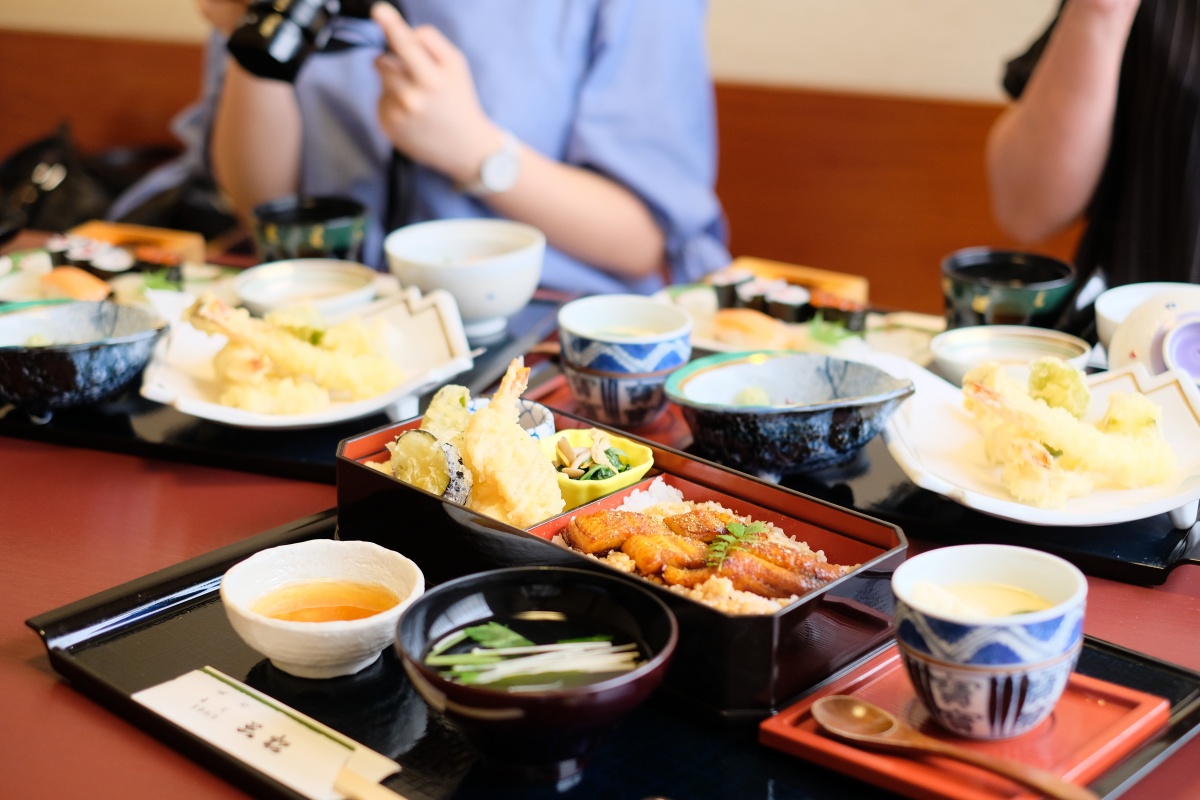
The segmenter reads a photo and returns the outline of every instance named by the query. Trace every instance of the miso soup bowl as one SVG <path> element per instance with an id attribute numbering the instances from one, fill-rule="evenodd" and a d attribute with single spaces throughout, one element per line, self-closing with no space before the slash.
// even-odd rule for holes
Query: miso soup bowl
<path id="1" fill-rule="evenodd" d="M 978 544 L 940 548 L 911 557 L 894 572 L 892 582 L 896 634 L 899 650 L 916 694 L 935 721 L 951 733 L 979 740 L 1006 739 L 1028 732 L 1050 716 L 1062 694 L 1082 648 L 1087 582 L 1083 574 L 1066 560 L 1038 550 L 1005 545 Z M 940 585 L 959 583 L 998 583 L 1028 591 L 1051 603 L 1046 609 L 997 617 L 981 617 L 945 607 L 936 607 L 914 594 L 914 587 L 922 581 Z"/>
<path id="2" fill-rule="evenodd" d="M 440 584 L 415 602 L 400 619 L 396 646 L 406 672 L 425 701 L 450 721 L 493 769 L 527 778 L 557 781 L 582 771 L 592 750 L 613 724 L 647 699 L 662 682 L 676 645 L 679 631 L 673 614 L 661 600 L 632 582 L 595 572 L 557 567 L 518 567 L 482 572 Z M 451 681 L 424 661 L 431 646 L 461 628 L 522 617 L 566 620 L 579 630 L 608 631 L 638 643 L 645 661 L 633 670 L 602 681 L 564 689 L 541 689 L 516 692 Z"/>
<path id="3" fill-rule="evenodd" d="M 267 657 L 273 666 L 295 677 L 319 679 L 355 674 L 373 663 L 395 640 L 396 624 L 402 613 L 424 593 L 424 575 L 415 563 L 399 553 L 370 542 L 317 539 L 262 550 L 230 568 L 222 578 L 220 593 L 230 624 L 247 645 Z M 304 622 L 275 619 L 253 610 L 257 600 L 287 585 L 315 580 L 342 581 L 381 585 L 401 599 L 394 607 L 368 617 L 346 621 Z"/>

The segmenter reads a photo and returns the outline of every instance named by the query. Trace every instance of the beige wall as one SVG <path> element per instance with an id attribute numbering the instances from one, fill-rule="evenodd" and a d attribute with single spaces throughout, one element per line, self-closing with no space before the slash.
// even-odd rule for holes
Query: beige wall
<path id="1" fill-rule="evenodd" d="M 989 101 L 1002 99 L 998 84 L 1002 61 L 1019 51 L 1044 27 L 1059 0 L 710 0 L 710 45 L 715 76 L 724 81 L 939 98 Z M 0 28 L 180 41 L 202 41 L 206 31 L 190 0 L 11 0 L 0 4 Z"/>

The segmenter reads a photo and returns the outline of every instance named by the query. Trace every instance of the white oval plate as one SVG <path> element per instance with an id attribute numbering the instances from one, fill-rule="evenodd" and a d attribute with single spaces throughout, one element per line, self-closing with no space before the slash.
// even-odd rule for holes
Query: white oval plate
<path id="1" fill-rule="evenodd" d="M 1121 523 L 1169 513 L 1176 528 L 1186 529 L 1196 522 L 1196 504 L 1200 497 L 1200 392 L 1184 375 L 1169 372 L 1150 377 L 1140 364 L 1087 376 L 1093 395 L 1088 418 L 1099 418 L 1107 404 L 1107 396 L 1114 391 L 1140 391 L 1162 407 L 1165 436 L 1177 454 L 1179 469 L 1170 483 L 1129 490 L 1100 490 L 1069 499 L 1062 508 L 1044 509 L 1016 502 L 999 481 L 1000 468 L 986 463 L 981 435 L 963 405 L 961 390 L 926 369 L 902 359 L 876 356 L 864 359 L 900 377 L 909 377 L 916 386 L 916 393 L 898 409 L 886 425 L 883 434 L 891 455 L 913 483 L 991 516 L 1042 526 L 1083 527 Z"/>
<path id="2" fill-rule="evenodd" d="M 223 336 L 206 334 L 181 321 L 174 324 L 169 335 L 163 338 L 145 371 L 140 392 L 145 398 L 168 405 L 188 415 L 232 426 L 257 429 L 298 429 L 324 426 L 385 412 L 395 421 L 416 414 L 415 397 L 472 367 L 473 361 L 455 301 L 447 292 L 437 290 L 423 296 L 417 288 L 410 288 L 354 312 L 366 321 L 382 316 L 389 327 L 389 354 L 408 376 L 400 385 L 377 397 L 352 402 L 336 401 L 320 412 L 301 414 L 262 414 L 219 404 L 220 386 L 213 368 L 213 358 L 226 342 Z"/>

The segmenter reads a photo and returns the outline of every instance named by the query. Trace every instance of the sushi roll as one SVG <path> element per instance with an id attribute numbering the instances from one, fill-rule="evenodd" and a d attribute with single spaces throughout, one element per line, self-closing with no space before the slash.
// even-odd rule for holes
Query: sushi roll
<path id="1" fill-rule="evenodd" d="M 766 313 L 766 299 L 767 295 L 787 285 L 785 281 L 779 280 L 769 280 L 761 278 L 756 278 L 750 281 L 739 284 L 735 290 L 737 299 L 734 307 L 747 308 Z"/>
<path id="2" fill-rule="evenodd" d="M 823 321 L 837 323 L 843 325 L 847 331 L 856 332 L 861 332 L 865 329 L 866 315 L 866 308 L 862 305 L 827 291 L 815 290 L 811 293 L 810 302 L 814 312 L 814 316 L 819 315 Z"/>
<path id="3" fill-rule="evenodd" d="M 50 258 L 52 266 L 62 266 L 68 264 L 67 253 L 71 244 L 68 237 L 58 234 L 53 234 L 46 242 L 44 247 Z"/>
<path id="4" fill-rule="evenodd" d="M 737 306 L 737 299 L 736 290 L 739 285 L 752 281 L 755 277 L 753 273 L 743 268 L 727 267 L 709 274 L 705 280 L 712 286 L 716 294 L 718 308 L 731 308 Z"/>
<path id="5" fill-rule="evenodd" d="M 68 241 L 66 253 L 66 264 L 86 271 L 90 266 L 93 258 L 105 245 L 94 240 L 72 236 Z"/>
<path id="6" fill-rule="evenodd" d="M 814 313 L 810 301 L 810 292 L 802 286 L 788 284 L 773 289 L 765 296 L 766 312 L 769 316 L 788 323 L 800 323 L 811 319 Z"/>
<path id="7" fill-rule="evenodd" d="M 98 249 L 89 262 L 88 271 L 103 279 L 109 278 L 129 271 L 134 267 L 135 261 L 132 253 L 121 247 L 109 246 Z"/>

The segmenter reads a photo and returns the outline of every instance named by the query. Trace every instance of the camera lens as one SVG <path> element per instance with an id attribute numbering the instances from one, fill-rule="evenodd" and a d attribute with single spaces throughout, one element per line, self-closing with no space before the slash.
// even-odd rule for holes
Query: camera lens
<path id="1" fill-rule="evenodd" d="M 329 23 L 337 9 L 337 0 L 277 0 L 268 3 L 261 0 L 251 4 L 241 22 L 228 41 L 227 48 L 243 68 L 260 77 L 293 82 L 308 55 L 324 46 L 330 34 Z"/>

